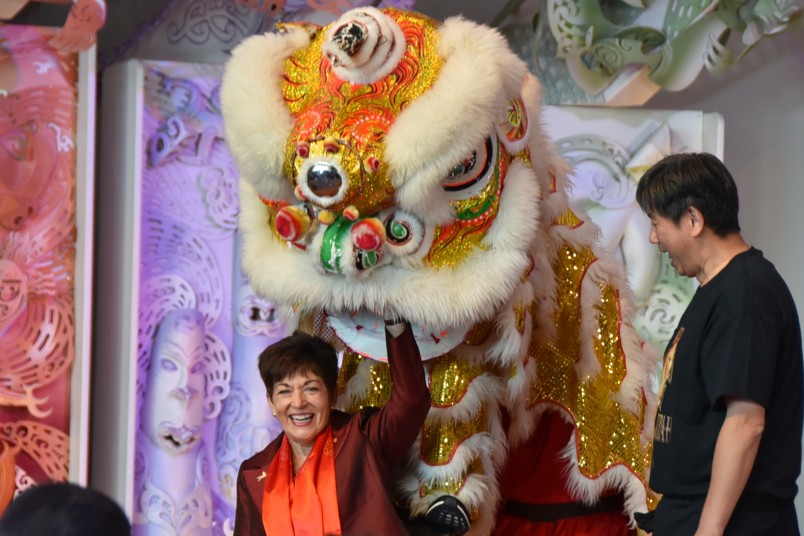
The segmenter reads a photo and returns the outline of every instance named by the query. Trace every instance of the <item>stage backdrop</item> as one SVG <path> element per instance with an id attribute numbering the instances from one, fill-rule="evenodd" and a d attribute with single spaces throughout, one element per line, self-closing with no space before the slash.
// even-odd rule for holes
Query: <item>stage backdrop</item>
<path id="1" fill-rule="evenodd" d="M 95 98 L 94 47 L 80 53 L 59 51 L 53 45 L 57 29 L 12 24 L 0 25 L 0 513 L 13 495 L 38 482 L 70 480 L 86 484 L 88 473 L 89 366 L 93 213 L 94 105 Z"/>
<path id="2" fill-rule="evenodd" d="M 256 297 L 239 269 L 237 175 L 224 140 L 218 96 L 222 65 L 132 60 L 111 67 L 104 75 L 100 225 L 98 348 L 100 382 L 96 396 L 105 403 L 96 409 L 96 462 L 96 484 L 115 494 L 132 514 L 136 534 L 225 534 L 233 519 L 236 471 L 241 461 L 267 444 L 280 431 L 266 404 L 265 391 L 257 375 L 256 358 L 263 347 L 282 336 L 284 329 L 270 304 Z M 692 290 L 687 282 L 675 278 L 647 239 L 650 225 L 633 200 L 636 182 L 643 171 L 663 154 L 685 150 L 721 152 L 723 123 L 718 116 L 691 112 L 558 107 L 547 109 L 546 124 L 560 151 L 574 166 L 572 203 L 601 226 L 603 243 L 623 260 L 641 305 L 638 323 L 645 338 L 661 348 Z"/>
<path id="3" fill-rule="evenodd" d="M 98 244 L 95 406 L 93 436 L 93 484 L 119 500 L 131 515 L 136 535 L 221 535 L 232 529 L 238 463 L 266 445 L 280 430 L 269 411 L 256 367 L 258 352 L 285 333 L 271 305 L 255 296 L 239 268 L 237 173 L 225 143 L 219 100 L 220 79 L 227 50 L 259 26 L 247 8 L 233 6 L 225 12 L 205 2 L 206 10 L 193 9 L 194 2 L 178 2 L 145 29 L 118 59 L 131 58 L 108 67 L 103 74 L 101 157 L 98 190 Z M 632 198 L 641 173 L 662 155 L 685 150 L 722 151 L 722 122 L 718 116 L 699 113 L 562 107 L 547 109 L 547 126 L 564 157 L 575 166 L 573 204 L 576 209 L 587 211 L 603 232 L 602 241 L 622 259 L 642 306 L 638 323 L 643 337 L 661 348 L 692 289 L 673 277 L 647 240 L 649 225 Z"/>

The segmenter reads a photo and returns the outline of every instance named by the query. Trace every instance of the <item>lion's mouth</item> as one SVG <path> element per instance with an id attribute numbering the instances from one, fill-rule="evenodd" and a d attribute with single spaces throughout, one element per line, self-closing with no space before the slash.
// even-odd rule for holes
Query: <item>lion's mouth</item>
<path id="1" fill-rule="evenodd" d="M 388 358 L 385 342 L 384 319 L 363 310 L 356 313 L 328 313 L 328 322 L 335 332 L 337 336 L 347 347 L 365 357 L 376 360 L 386 362 Z M 459 345 L 464 341 L 471 326 L 446 329 L 435 328 L 431 326 L 426 326 L 411 325 L 423 360 L 427 360 L 445 354 Z"/>

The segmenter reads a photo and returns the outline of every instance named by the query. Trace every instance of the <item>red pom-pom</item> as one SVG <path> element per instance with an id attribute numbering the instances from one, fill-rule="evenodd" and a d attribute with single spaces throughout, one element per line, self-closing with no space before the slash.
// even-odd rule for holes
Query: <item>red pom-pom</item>
<path id="1" fill-rule="evenodd" d="M 357 208 L 351 205 L 344 209 L 342 213 L 344 218 L 350 221 L 356 221 L 359 217 L 359 212 Z"/>
<path id="2" fill-rule="evenodd" d="M 351 233 L 353 241 L 356 247 L 365 251 L 377 251 L 381 249 L 385 239 L 385 229 L 381 222 L 375 218 L 369 218 L 356 223 L 351 229 Z"/>
<path id="3" fill-rule="evenodd" d="M 295 242 L 304 236 L 310 228 L 310 219 L 304 210 L 296 206 L 286 206 L 279 210 L 276 216 L 275 223 L 275 227 L 279 236 L 283 239 L 291 242 Z"/>

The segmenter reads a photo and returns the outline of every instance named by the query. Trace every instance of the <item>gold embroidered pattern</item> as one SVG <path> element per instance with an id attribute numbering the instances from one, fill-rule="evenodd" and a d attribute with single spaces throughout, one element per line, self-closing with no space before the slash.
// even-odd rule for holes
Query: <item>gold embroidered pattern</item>
<path id="1" fill-rule="evenodd" d="M 624 408 L 611 395 L 619 390 L 626 371 L 623 352 L 619 335 L 621 315 L 618 293 L 611 285 L 599 284 L 600 297 L 594 308 L 596 312 L 597 326 L 594 343 L 594 352 L 602 370 L 594 377 L 581 379 L 577 375 L 576 362 L 580 356 L 581 286 L 588 269 L 597 260 L 589 248 L 578 251 L 565 244 L 560 249 L 554 265 L 558 285 L 557 308 L 553 317 L 557 330 L 556 341 L 545 344 L 534 342 L 531 349 L 537 368 L 537 380 L 531 388 L 530 406 L 545 402 L 557 404 L 570 413 L 576 423 L 578 432 L 577 443 L 579 469 L 586 477 L 593 478 L 615 465 L 622 464 L 638 475 L 643 475 L 650 458 L 648 448 L 640 443 L 643 415 L 635 415 Z"/>
<path id="2" fill-rule="evenodd" d="M 460 444 L 474 434 L 489 431 L 488 415 L 484 405 L 479 412 L 467 421 L 442 421 L 428 420 L 424 425 L 421 436 L 421 459 L 429 465 L 443 465 L 450 462 Z"/>

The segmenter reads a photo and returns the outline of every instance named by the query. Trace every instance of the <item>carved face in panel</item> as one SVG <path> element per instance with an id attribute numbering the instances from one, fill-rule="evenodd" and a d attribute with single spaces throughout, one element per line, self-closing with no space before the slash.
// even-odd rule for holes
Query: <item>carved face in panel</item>
<path id="1" fill-rule="evenodd" d="M 160 324 L 154 343 L 148 372 L 145 399 L 142 410 L 142 431 L 159 448 L 171 454 L 180 454 L 195 448 L 200 440 L 201 427 L 204 417 L 205 375 L 204 346 L 205 330 L 203 318 L 198 311 L 186 309 L 170 311 Z"/>

